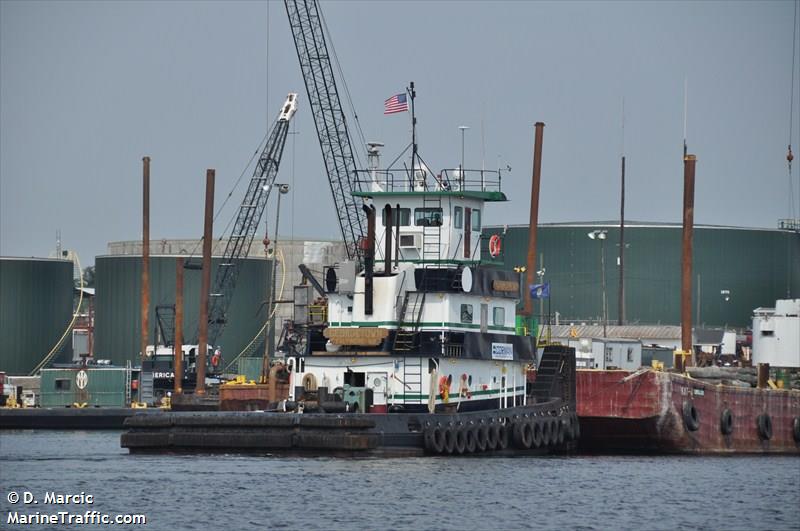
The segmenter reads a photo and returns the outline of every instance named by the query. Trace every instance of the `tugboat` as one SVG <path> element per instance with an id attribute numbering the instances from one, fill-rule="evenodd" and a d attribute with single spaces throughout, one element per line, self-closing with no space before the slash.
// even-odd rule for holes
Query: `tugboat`
<path id="1" fill-rule="evenodd" d="M 538 356 L 535 336 L 517 325 L 516 308 L 521 295 L 519 274 L 481 263 L 481 217 L 487 204 L 506 201 L 499 171 L 452 169 L 433 174 L 414 152 L 412 170 L 379 170 L 379 143 L 369 144 L 369 169 L 359 173 L 360 186 L 352 194 L 362 200 L 368 233 L 361 241 L 363 268 L 353 260 L 326 269 L 321 287 L 327 298 L 327 326 L 309 329 L 286 353 L 290 395 L 270 411 L 250 412 L 171 413 L 156 419 L 135 416 L 127 420 L 121 444 L 132 452 L 173 451 L 264 451 L 402 454 L 467 454 L 483 452 L 541 453 L 572 448 L 579 435 L 575 401 L 575 357 L 570 347 L 548 346 Z M 501 234 L 488 241 L 495 252 L 501 244 Z"/>

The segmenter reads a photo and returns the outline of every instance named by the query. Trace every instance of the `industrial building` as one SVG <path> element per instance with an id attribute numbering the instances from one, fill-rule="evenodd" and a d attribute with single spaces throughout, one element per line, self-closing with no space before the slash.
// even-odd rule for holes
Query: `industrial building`
<path id="1" fill-rule="evenodd" d="M 66 331 L 72 319 L 73 307 L 73 261 L 58 259 L 0 257 L 0 337 L 4 338 L 0 352 L 0 371 L 12 375 L 27 375 L 49 353 Z M 71 342 L 67 340 L 65 345 L 54 359 L 57 363 L 71 361 Z"/>
<path id="2" fill-rule="evenodd" d="M 755 308 L 774 307 L 776 299 L 800 298 L 800 232 L 791 230 L 695 225 L 694 232 L 693 274 L 693 319 L 696 326 L 750 328 Z M 603 270 L 605 274 L 606 314 L 608 322 L 616 324 L 621 316 L 619 300 L 619 222 L 540 223 L 537 241 L 537 282 L 550 283 L 550 297 L 540 304 L 544 312 L 557 317 L 560 323 L 601 323 L 603 319 Z M 681 251 L 682 225 L 669 223 L 628 222 L 625 226 L 624 299 L 623 324 L 659 324 L 676 325 L 680 323 Z M 502 251 L 495 259 L 488 255 L 488 246 L 483 246 L 482 257 L 508 269 L 526 265 L 529 225 L 484 227 L 483 234 L 485 242 L 495 234 L 502 237 Z M 587 235 L 594 232 L 605 237 L 592 239 Z M 534 305 L 535 312 L 539 313 L 539 304 Z"/>

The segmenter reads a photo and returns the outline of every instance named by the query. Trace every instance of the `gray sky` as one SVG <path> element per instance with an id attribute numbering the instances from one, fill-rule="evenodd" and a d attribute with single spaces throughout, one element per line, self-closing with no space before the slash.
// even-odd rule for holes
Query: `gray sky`
<path id="1" fill-rule="evenodd" d="M 521 223 L 527 220 L 534 121 L 545 121 L 541 222 L 618 218 L 621 101 L 625 97 L 625 151 L 628 161 L 627 219 L 678 222 L 681 215 L 684 78 L 688 78 L 688 139 L 690 152 L 698 154 L 695 223 L 774 227 L 778 218 L 790 217 L 789 184 L 785 158 L 789 129 L 793 2 L 341 2 L 321 3 L 366 139 L 384 141 L 386 163 L 410 142 L 409 115 L 382 115 L 382 101 L 416 81 L 420 153 L 434 169 L 457 166 L 461 155 L 460 124 L 472 127 L 466 132 L 467 166 L 480 167 L 484 151 L 486 168 L 511 165 L 503 185 L 512 203 L 488 209 L 484 223 Z M 201 236 L 205 168 L 216 167 L 218 207 L 272 123 L 287 92 L 301 94 L 294 135 L 287 142 L 278 182 L 293 182 L 293 192 L 282 204 L 282 234 L 334 239 L 339 232 L 283 2 L 22 2 L 1 0 L 0 5 L 0 255 L 45 256 L 55 247 L 55 231 L 61 229 L 64 247 L 77 249 L 85 266 L 106 251 L 106 242 L 141 237 L 141 156 L 152 156 L 151 239 Z M 217 234 L 228 221 L 245 190 L 240 186 L 217 222 Z M 800 106 L 795 99 L 794 152 L 800 152 Z M 794 172 L 794 203 L 800 202 L 797 160 Z"/>

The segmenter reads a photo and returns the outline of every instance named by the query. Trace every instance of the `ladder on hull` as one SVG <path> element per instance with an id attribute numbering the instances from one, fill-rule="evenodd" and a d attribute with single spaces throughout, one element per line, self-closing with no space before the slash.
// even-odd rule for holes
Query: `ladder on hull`
<path id="1" fill-rule="evenodd" d="M 405 357 L 403 364 L 403 374 L 404 394 L 408 398 L 405 398 L 404 403 L 408 404 L 412 403 L 417 404 L 423 403 L 421 389 L 422 391 L 422 359 L 418 357 Z"/>

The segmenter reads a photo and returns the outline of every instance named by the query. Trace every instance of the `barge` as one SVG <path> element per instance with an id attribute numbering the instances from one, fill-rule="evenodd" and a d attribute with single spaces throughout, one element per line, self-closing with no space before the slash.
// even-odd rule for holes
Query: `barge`
<path id="1" fill-rule="evenodd" d="M 800 454 L 800 391 L 795 390 L 746 388 L 710 383 L 679 373 L 643 369 L 638 371 L 577 370 L 578 413 L 582 431 L 580 443 L 581 450 L 591 452 L 634 452 L 701 454 Z"/>

